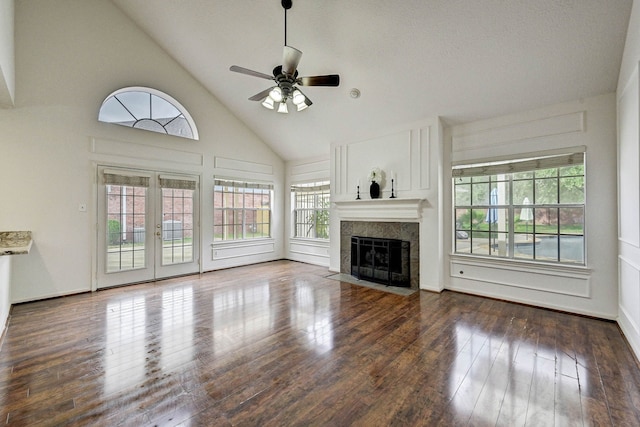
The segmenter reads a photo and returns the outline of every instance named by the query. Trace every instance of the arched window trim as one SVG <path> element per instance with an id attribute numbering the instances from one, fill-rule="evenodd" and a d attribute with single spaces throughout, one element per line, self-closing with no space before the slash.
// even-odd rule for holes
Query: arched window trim
<path id="1" fill-rule="evenodd" d="M 157 96 L 174 106 L 184 117 L 191 128 L 193 136 L 192 140 L 199 140 L 199 134 L 195 122 L 189 112 L 181 103 L 171 96 L 159 90 L 147 87 L 139 86 L 132 86 L 119 89 L 108 95 L 103 101 L 100 108 L 101 112 L 105 103 L 111 98 L 118 95 L 129 92 L 142 92 Z M 153 121 L 161 125 L 159 122 L 149 117 L 136 119 L 136 123 L 143 120 L 148 120 Z M 172 136 L 185 137 L 180 135 L 174 135 Z M 124 105 L 122 106 L 128 111 L 127 107 Z M 135 129 L 135 124 L 131 127 Z M 133 113 L 131 117 L 135 117 Z"/>

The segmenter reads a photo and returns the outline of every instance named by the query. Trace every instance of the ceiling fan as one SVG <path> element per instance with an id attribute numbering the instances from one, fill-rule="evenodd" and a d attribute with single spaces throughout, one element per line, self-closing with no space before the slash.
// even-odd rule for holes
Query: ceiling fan
<path id="1" fill-rule="evenodd" d="M 278 103 L 278 112 L 288 114 L 287 101 L 291 100 L 296 107 L 297 111 L 301 111 L 312 105 L 311 100 L 296 86 L 328 86 L 335 87 L 339 85 L 340 78 L 337 74 L 303 77 L 299 77 L 297 68 L 302 55 L 302 51 L 287 45 L 287 28 L 286 13 L 292 6 L 292 0 L 280 0 L 285 13 L 284 28 L 284 44 L 282 64 L 275 67 L 270 75 L 234 65 L 230 67 L 230 71 L 236 72 L 269 80 L 275 81 L 277 84 L 249 98 L 249 100 L 256 101 L 263 100 L 262 105 L 266 108 L 273 110 Z"/>

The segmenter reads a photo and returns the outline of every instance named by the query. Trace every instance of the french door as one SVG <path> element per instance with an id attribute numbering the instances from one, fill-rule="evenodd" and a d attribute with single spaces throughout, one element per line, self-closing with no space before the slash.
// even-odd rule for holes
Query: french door
<path id="1" fill-rule="evenodd" d="M 199 272 L 199 217 L 198 176 L 173 174 L 144 170 L 98 167 L 98 209 L 97 288 L 102 288 L 154 280 L 179 275 Z"/>

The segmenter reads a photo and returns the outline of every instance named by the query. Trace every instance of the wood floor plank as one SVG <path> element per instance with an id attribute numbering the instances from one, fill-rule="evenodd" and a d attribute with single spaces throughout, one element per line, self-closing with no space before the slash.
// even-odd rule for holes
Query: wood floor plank
<path id="1" fill-rule="evenodd" d="M 471 426 L 572 425 L 640 425 L 640 368 L 615 323 L 447 291 L 440 294 L 421 292 L 405 297 L 326 278 L 331 274 L 323 268 L 285 260 L 14 306 L 0 353 L 0 418 L 8 425 L 125 425 L 307 426 L 311 425 L 398 426 L 467 425 Z"/>

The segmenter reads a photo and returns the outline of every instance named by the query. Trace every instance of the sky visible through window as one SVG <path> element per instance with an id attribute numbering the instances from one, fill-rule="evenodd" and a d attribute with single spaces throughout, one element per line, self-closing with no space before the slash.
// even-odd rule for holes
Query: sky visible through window
<path id="1" fill-rule="evenodd" d="M 123 89 L 109 96 L 103 103 L 100 110 L 98 119 L 103 122 L 112 123 L 177 136 L 193 139 L 198 139 L 194 135 L 192 121 L 186 118 L 187 114 L 171 102 L 158 95 L 140 90 L 129 90 Z"/>

